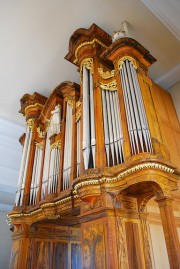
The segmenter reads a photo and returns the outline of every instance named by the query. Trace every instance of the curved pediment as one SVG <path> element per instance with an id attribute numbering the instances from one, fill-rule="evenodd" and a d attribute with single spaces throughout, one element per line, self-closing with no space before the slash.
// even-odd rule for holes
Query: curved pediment
<path id="1" fill-rule="evenodd" d="M 111 36 L 95 24 L 92 24 L 89 29 L 81 28 L 76 30 L 72 35 L 69 42 L 69 51 L 67 55 L 66 54 L 65 59 L 75 64 L 76 64 L 77 60 L 76 58 L 77 50 L 81 47 L 87 45 L 89 45 L 89 42 L 93 44 L 92 42 L 96 42 L 100 44 L 100 45 L 104 47 L 108 47 L 112 42 L 112 40 Z"/>

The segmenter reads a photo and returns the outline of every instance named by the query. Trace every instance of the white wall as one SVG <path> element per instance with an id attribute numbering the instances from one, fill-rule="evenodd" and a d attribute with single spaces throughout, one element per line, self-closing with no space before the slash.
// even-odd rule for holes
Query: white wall
<path id="1" fill-rule="evenodd" d="M 12 232 L 9 229 L 9 225 L 6 223 L 7 215 L 8 212 L 6 211 L 0 211 L 0 268 L 3 269 L 8 269 L 9 267 L 10 254 L 11 248 L 11 236 Z"/>

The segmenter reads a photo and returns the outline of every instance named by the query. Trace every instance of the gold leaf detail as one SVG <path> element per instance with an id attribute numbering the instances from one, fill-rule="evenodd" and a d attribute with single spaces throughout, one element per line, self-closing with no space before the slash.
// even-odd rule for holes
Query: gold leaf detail
<path id="1" fill-rule="evenodd" d="M 117 89 L 117 84 L 115 80 L 113 80 L 113 81 L 107 84 L 104 84 L 100 82 L 100 86 L 103 90 L 116 91 Z"/>
<path id="2" fill-rule="evenodd" d="M 111 78 L 115 76 L 115 70 L 103 72 L 103 69 L 102 68 L 98 68 L 98 72 L 103 79 L 107 79 Z"/>
<path id="3" fill-rule="evenodd" d="M 82 67 L 85 66 L 89 71 L 90 69 L 91 74 L 93 74 L 93 59 L 91 58 L 87 58 L 82 61 L 80 70 L 82 71 Z"/>
<path id="4" fill-rule="evenodd" d="M 89 45 L 93 45 L 95 42 L 101 45 L 102 47 L 106 48 L 108 47 L 96 38 L 95 38 L 91 41 L 89 41 L 81 43 L 76 49 L 75 52 L 75 60 L 73 62 L 75 65 L 78 61 L 78 57 L 77 56 L 79 49 L 83 47 L 84 46 Z"/>
<path id="5" fill-rule="evenodd" d="M 73 110 L 73 100 L 68 97 L 65 97 L 65 100 L 69 105 Z"/>
<path id="6" fill-rule="evenodd" d="M 79 118 L 80 120 L 81 114 L 82 102 L 80 101 L 79 100 L 76 104 L 76 122 L 78 122 Z"/>
<path id="7" fill-rule="evenodd" d="M 38 127 L 37 130 L 38 136 L 41 138 L 45 138 L 45 132 L 41 131 L 40 127 Z"/>
<path id="8" fill-rule="evenodd" d="M 123 68 L 122 67 L 125 61 L 128 60 L 129 60 L 135 69 L 137 69 L 137 63 L 134 58 L 133 58 L 129 56 L 125 56 L 121 58 L 118 62 L 118 68 L 119 70 Z"/>
<path id="9" fill-rule="evenodd" d="M 26 123 L 28 127 L 29 127 L 32 131 L 35 123 L 35 119 L 33 118 L 29 118 L 31 119 L 28 119 Z"/>
<path id="10" fill-rule="evenodd" d="M 61 149 L 61 140 L 57 140 L 55 143 L 51 144 L 51 150 L 55 148 Z"/>

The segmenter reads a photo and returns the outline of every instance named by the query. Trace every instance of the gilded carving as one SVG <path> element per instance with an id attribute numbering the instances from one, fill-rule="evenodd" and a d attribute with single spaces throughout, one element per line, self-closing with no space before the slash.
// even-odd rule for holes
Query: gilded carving
<path id="1" fill-rule="evenodd" d="M 78 122 L 78 121 L 81 117 L 82 103 L 80 100 L 77 102 L 76 103 L 76 122 Z"/>
<path id="2" fill-rule="evenodd" d="M 58 140 L 52 144 L 51 145 L 51 150 L 55 148 L 60 149 L 61 149 L 61 140 Z"/>
<path id="3" fill-rule="evenodd" d="M 26 114 L 28 109 L 33 109 L 39 107 L 39 108 L 43 108 L 43 105 L 39 103 L 37 103 L 30 105 L 26 106 L 24 112 L 25 110 L 25 114 Z"/>
<path id="4" fill-rule="evenodd" d="M 36 141 L 35 144 L 38 148 L 43 149 L 44 143 L 42 140 L 41 142 L 37 143 Z"/>
<path id="5" fill-rule="evenodd" d="M 41 131 L 40 127 L 37 127 L 37 131 L 39 138 L 43 138 L 44 140 L 45 136 L 45 132 Z"/>
<path id="6" fill-rule="evenodd" d="M 29 128 L 33 131 L 35 122 L 35 119 L 33 118 L 29 118 L 31 119 L 28 119 L 26 123 Z"/>
<path id="7" fill-rule="evenodd" d="M 98 68 L 98 72 L 100 76 L 104 79 L 108 79 L 114 77 L 115 75 L 115 70 L 110 71 L 106 71 L 104 72 L 102 68 Z"/>
<path id="8" fill-rule="evenodd" d="M 73 100 L 68 97 L 65 97 L 65 100 L 69 105 L 73 110 Z"/>
<path id="9" fill-rule="evenodd" d="M 88 45 L 92 45 L 96 43 L 100 44 L 102 47 L 106 48 L 108 47 L 96 38 L 95 38 L 91 41 L 89 41 L 81 43 L 76 49 L 75 52 L 75 60 L 73 62 L 75 65 L 78 61 L 78 57 L 77 56 L 78 52 L 80 49 L 81 48 Z"/>
<path id="10" fill-rule="evenodd" d="M 137 69 L 137 63 L 134 58 L 133 58 L 129 56 L 125 56 L 121 58 L 118 62 L 118 68 L 119 70 L 123 68 L 122 67 L 125 61 L 128 60 L 129 60 L 135 69 Z"/>
<path id="11" fill-rule="evenodd" d="M 100 82 L 100 85 L 101 89 L 106 90 L 113 91 L 117 91 L 117 85 L 116 80 L 113 80 L 112 82 L 105 84 L 104 84 Z"/>
<path id="12" fill-rule="evenodd" d="M 92 75 L 94 70 L 93 69 L 93 59 L 91 58 L 87 58 L 83 60 L 81 64 L 81 68 L 80 68 L 82 72 L 82 67 L 85 66 L 89 71 L 90 69 L 90 71 Z"/>

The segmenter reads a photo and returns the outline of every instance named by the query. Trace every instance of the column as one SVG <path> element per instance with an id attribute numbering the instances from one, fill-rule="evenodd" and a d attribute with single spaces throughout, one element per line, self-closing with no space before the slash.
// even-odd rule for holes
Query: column
<path id="1" fill-rule="evenodd" d="M 155 200 L 157 201 L 160 211 L 161 218 L 164 232 L 166 244 L 169 259 L 170 267 L 172 269 L 179 269 L 180 267 L 180 246 L 179 241 L 176 224 L 175 223 L 175 219 L 173 213 L 172 203 L 172 199 L 167 197 L 163 197 Z"/>

